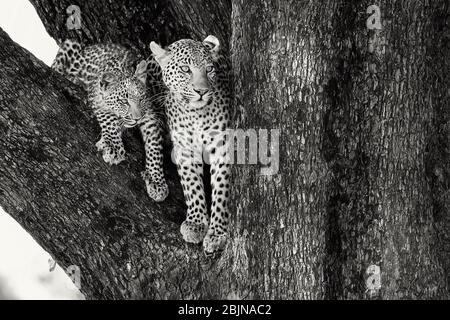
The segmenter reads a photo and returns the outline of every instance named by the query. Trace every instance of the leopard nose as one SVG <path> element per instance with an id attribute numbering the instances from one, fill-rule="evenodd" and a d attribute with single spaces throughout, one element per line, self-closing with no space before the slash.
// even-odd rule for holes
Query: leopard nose
<path id="1" fill-rule="evenodd" d="M 129 99 L 129 111 L 133 119 L 137 120 L 141 118 L 142 116 L 140 108 L 140 106 L 139 102 Z"/>
<path id="2" fill-rule="evenodd" d="M 204 96 L 207 92 L 208 94 L 209 89 L 194 89 L 195 92 L 200 95 L 200 97 Z"/>

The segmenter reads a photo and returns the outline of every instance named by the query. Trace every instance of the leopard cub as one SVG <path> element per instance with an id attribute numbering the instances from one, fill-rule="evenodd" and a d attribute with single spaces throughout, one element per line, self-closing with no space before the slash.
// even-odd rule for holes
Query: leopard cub
<path id="1" fill-rule="evenodd" d="M 146 85 L 148 73 L 148 62 L 144 60 L 138 63 L 139 59 L 138 55 L 118 45 L 109 44 L 89 46 L 85 48 L 75 41 L 66 40 L 61 47 L 52 66 L 53 69 L 62 74 L 75 83 L 84 85 L 88 93 L 89 100 L 101 128 L 101 137 L 96 146 L 102 155 L 105 162 L 112 165 L 118 164 L 125 159 L 125 151 L 122 139 L 123 129 L 138 126 L 142 134 L 145 146 L 146 160 L 146 167 L 142 175 L 149 195 L 154 201 L 161 202 L 168 196 L 169 190 L 163 173 L 162 134 L 163 129 L 161 116 L 162 112 L 151 100 L 151 94 Z"/>

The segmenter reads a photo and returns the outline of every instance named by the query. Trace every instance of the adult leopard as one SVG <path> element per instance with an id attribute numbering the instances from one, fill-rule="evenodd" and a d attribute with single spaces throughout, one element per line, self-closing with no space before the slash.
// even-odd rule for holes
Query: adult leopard
<path id="1" fill-rule="evenodd" d="M 202 42 L 187 39 L 176 41 L 165 49 L 153 42 L 149 45 L 155 59 L 161 68 L 163 80 L 168 89 L 164 100 L 172 140 L 174 145 L 174 155 L 188 208 L 186 220 L 182 223 L 180 231 L 185 241 L 192 243 L 199 243 L 203 241 L 204 252 L 208 255 L 212 255 L 223 250 L 227 241 L 229 218 L 229 211 L 228 207 L 230 191 L 230 166 L 227 160 L 224 133 L 230 125 L 230 94 L 227 64 L 225 58 L 219 55 L 220 47 L 219 40 L 213 36 L 209 36 Z M 211 216 L 208 216 L 203 181 L 203 165 L 202 160 L 205 153 L 210 163 L 212 193 Z"/>
<path id="2" fill-rule="evenodd" d="M 77 84 L 81 84 L 87 89 L 89 100 L 101 128 L 101 137 L 96 145 L 98 150 L 102 152 L 104 161 L 111 165 L 121 163 L 125 158 L 125 151 L 122 139 L 122 131 L 126 128 L 139 126 L 145 144 L 146 160 L 146 169 L 142 174 L 149 196 L 157 202 L 163 201 L 167 196 L 169 192 L 163 172 L 162 139 L 162 120 L 160 116 L 162 112 L 151 100 L 155 88 L 151 86 L 146 86 L 147 76 L 159 72 L 150 69 L 147 61 L 143 60 L 139 63 L 140 59 L 138 55 L 121 46 L 113 44 L 102 44 L 89 46 L 84 48 L 76 41 L 66 40 L 61 46 L 55 59 L 52 68 Z"/>

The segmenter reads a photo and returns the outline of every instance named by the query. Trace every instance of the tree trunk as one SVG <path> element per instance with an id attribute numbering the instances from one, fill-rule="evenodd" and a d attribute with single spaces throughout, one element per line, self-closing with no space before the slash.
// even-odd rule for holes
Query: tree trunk
<path id="1" fill-rule="evenodd" d="M 232 27 L 232 45 L 236 103 L 241 128 L 281 129 L 280 146 L 280 171 L 278 175 L 267 177 L 259 174 L 259 168 L 246 166 L 236 169 L 235 198 L 237 217 L 234 240 L 247 249 L 244 266 L 246 281 L 240 282 L 240 290 L 255 298 L 448 298 L 447 286 L 449 250 L 449 159 L 448 76 L 441 71 L 448 69 L 448 3 L 444 1 L 421 2 L 383 1 L 379 4 L 382 15 L 382 30 L 372 30 L 366 27 L 366 10 L 372 3 L 368 1 L 351 2 L 266 1 L 253 2 L 234 0 L 233 4 Z"/>
<path id="2" fill-rule="evenodd" d="M 437 216 L 447 216 L 449 211 L 435 204 L 436 191 L 432 188 L 435 172 L 441 171 L 448 183 L 449 164 L 448 150 L 432 143 L 441 130 L 435 120 L 442 119 L 448 123 L 448 115 L 444 108 L 447 85 L 439 81 L 442 74 L 436 70 L 445 70 L 445 62 L 443 45 L 444 33 L 439 29 L 446 25 L 436 15 L 449 14 L 447 1 L 382 1 L 377 3 L 381 9 L 382 30 L 370 30 L 363 27 L 367 16 L 358 17 L 372 4 L 366 0 L 356 5 L 337 8 L 333 17 L 334 27 L 331 56 L 334 69 L 324 89 L 330 100 L 325 121 L 326 160 L 333 175 L 329 188 L 331 214 L 338 219 L 332 227 L 342 246 L 331 255 L 337 259 L 342 280 L 336 283 L 332 295 L 348 299 L 375 298 L 393 299 L 444 298 L 448 296 L 443 265 L 439 258 L 440 251 L 449 254 L 444 243 L 440 243 L 436 233 L 441 224 Z M 435 188 L 448 193 L 448 185 Z M 437 162 L 432 160 L 438 153 L 441 161 Z M 381 275 L 379 285 L 373 282 Z"/>
<path id="3" fill-rule="evenodd" d="M 116 42 L 149 55 L 148 44 L 153 39 L 165 45 L 184 36 L 199 39 L 215 33 L 227 49 L 230 35 L 235 93 L 236 126 L 242 130 L 268 129 L 273 164 L 279 154 L 279 172 L 268 176 L 261 165 L 234 165 L 233 216 L 229 244 L 219 260 L 204 259 L 200 247 L 183 244 L 178 228 L 186 210 L 175 170 L 168 157 L 165 161 L 171 195 L 162 205 L 150 201 L 138 173 L 144 168 L 143 145 L 134 133 L 125 135 L 128 161 L 114 168 L 106 165 L 93 148 L 100 132 L 81 90 L 62 79 L 13 42 L 0 30 L 0 193 L 0 205 L 20 223 L 64 268 L 74 264 L 81 268 L 81 291 L 89 298 L 139 298 L 156 299 L 179 298 L 301 299 L 326 298 L 448 298 L 450 279 L 450 182 L 448 87 L 449 41 L 449 8 L 445 0 L 417 2 L 381 1 L 381 30 L 366 27 L 370 2 L 271 0 L 252 1 L 233 0 L 232 18 L 230 1 L 196 1 L 164 0 L 150 1 L 90 1 L 81 6 L 81 30 L 66 29 L 68 1 L 32 0 L 50 35 L 56 39 L 76 38 L 84 43 Z"/>

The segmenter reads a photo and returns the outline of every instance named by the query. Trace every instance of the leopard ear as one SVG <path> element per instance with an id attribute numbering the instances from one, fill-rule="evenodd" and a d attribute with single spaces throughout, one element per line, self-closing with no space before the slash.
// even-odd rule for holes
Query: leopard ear
<path id="1" fill-rule="evenodd" d="M 147 73 L 147 69 L 148 63 L 146 60 L 142 60 L 137 66 L 134 75 L 136 77 L 144 84 L 146 84 Z"/>
<path id="2" fill-rule="evenodd" d="M 217 37 L 213 36 L 214 35 L 209 35 L 203 42 L 203 44 L 207 47 L 211 54 L 214 60 L 217 60 L 219 55 L 220 47 L 220 42 Z"/>
<path id="3" fill-rule="evenodd" d="M 162 67 L 166 64 L 169 57 L 170 57 L 170 53 L 169 51 L 164 49 L 159 45 L 155 42 L 153 40 L 150 44 L 150 48 L 152 52 L 154 57 L 158 64 Z"/>
<path id="4" fill-rule="evenodd" d="M 102 74 L 100 81 L 100 88 L 103 90 L 108 90 L 112 83 L 116 81 L 117 81 L 117 76 L 115 73 L 111 72 L 106 72 Z"/>

